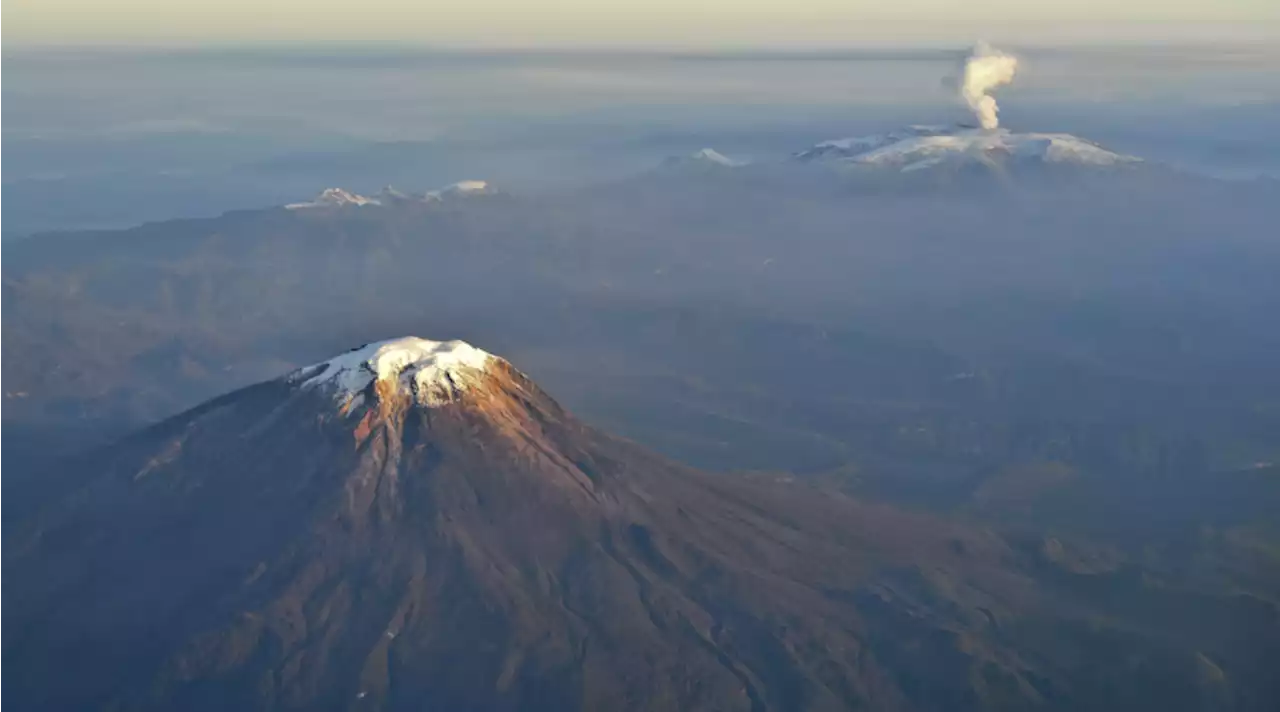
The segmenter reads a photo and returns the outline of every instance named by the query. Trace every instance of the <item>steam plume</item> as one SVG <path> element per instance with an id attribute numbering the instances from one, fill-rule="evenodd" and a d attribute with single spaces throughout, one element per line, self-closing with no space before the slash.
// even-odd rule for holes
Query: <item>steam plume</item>
<path id="1" fill-rule="evenodd" d="M 993 48 L 984 42 L 979 42 L 969 56 L 965 59 L 959 84 L 961 96 L 971 109 L 984 129 L 996 129 L 999 124 L 997 103 L 990 92 L 996 88 L 1011 82 L 1016 72 L 1018 62 L 1017 58 Z"/>

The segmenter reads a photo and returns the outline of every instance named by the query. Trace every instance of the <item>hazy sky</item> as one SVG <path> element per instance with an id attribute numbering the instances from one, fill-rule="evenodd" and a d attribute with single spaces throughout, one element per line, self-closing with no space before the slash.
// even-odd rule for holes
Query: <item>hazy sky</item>
<path id="1" fill-rule="evenodd" d="M 1043 43 L 1189 41 L 1280 41 L 1280 0 L 846 0 L 488 0 L 473 3 L 457 0 L 6 0 L 3 4 L 3 40 L 11 45 L 168 45 L 332 41 L 389 41 L 447 46 L 500 47 L 653 47 L 682 48 L 863 46 L 968 42 L 980 37 L 998 41 Z"/>

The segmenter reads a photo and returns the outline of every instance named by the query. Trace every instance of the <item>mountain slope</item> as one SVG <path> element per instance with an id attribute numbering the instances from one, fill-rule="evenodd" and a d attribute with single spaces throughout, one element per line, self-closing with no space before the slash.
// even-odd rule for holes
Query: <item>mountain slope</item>
<path id="1" fill-rule="evenodd" d="M 445 709 L 686 706 L 773 707 L 806 700 L 835 705 L 834 692 L 800 660 L 786 660 L 776 672 L 756 652 L 728 653 L 737 635 L 769 635 L 754 618 L 763 596 L 785 595 L 797 611 L 842 608 L 814 590 L 793 586 L 791 569 L 841 567 L 831 581 L 853 584 L 869 553 L 855 555 L 836 544 L 821 546 L 800 563 L 792 553 L 807 540 L 786 521 L 758 510 L 759 493 L 686 470 L 581 426 L 505 362 L 440 371 L 443 382 L 472 381 L 452 398 L 418 400 L 417 379 L 402 380 L 404 360 L 389 378 L 344 380 L 337 372 L 350 358 L 222 398 L 121 445 L 102 460 L 111 463 L 30 528 L 11 573 L 28 583 L 6 602 L 6 647 L 34 665 L 9 692 L 57 708 L 116 698 L 132 705 L 214 709 L 255 705 L 407 707 L 428 699 Z M 86 684 L 67 690 L 38 671 L 75 676 Z M 774 690 L 768 675 L 785 676 L 796 690 Z M 842 511 L 808 513 L 833 524 Z"/>
<path id="2" fill-rule="evenodd" d="M 944 521 L 763 480 L 710 475 L 677 465 L 581 424 L 508 363 L 462 344 L 405 339 L 370 346 L 279 379 L 229 394 L 117 444 L 53 476 L 63 496 L 5 538 L 4 679 L 11 703 L 39 709 L 724 709 L 1099 709 L 1140 697 L 1161 709 L 1201 709 L 1205 694 L 1248 710 L 1267 702 L 1245 660 L 1266 660 L 1268 637 L 1243 643 L 1231 634 L 1265 624 L 1276 611 L 1263 602 L 1148 596 L 1177 615 L 1192 605 L 1207 627 L 1235 615 L 1227 634 L 1159 636 L 1148 620 L 1112 625 L 1082 589 L 1040 586 L 1030 574 L 1048 563 L 988 533 Z M 1153 678 L 1118 676 L 1106 661 L 1119 655 Z M 1192 675 L 1201 659 L 1224 677 L 1206 682 Z"/>
<path id="3" fill-rule="evenodd" d="M 1025 165 L 1090 167 L 1119 166 L 1141 163 L 1141 159 L 1107 150 L 1090 141 L 1069 134 L 1057 133 L 1020 133 L 1007 130 L 940 126 L 911 126 L 904 129 L 884 134 L 826 141 L 795 155 L 794 159 L 801 162 L 836 161 L 864 167 L 887 168 L 908 172 L 941 166 L 986 165 L 1012 163 Z"/>

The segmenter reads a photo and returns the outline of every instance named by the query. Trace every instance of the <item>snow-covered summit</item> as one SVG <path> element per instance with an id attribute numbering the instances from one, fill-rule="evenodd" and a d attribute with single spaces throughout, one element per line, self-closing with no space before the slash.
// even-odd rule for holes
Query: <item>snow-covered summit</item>
<path id="1" fill-rule="evenodd" d="M 693 161 L 704 162 L 712 164 L 733 167 L 743 164 L 741 162 L 730 158 L 719 152 L 709 147 L 701 149 L 688 157 Z"/>
<path id="2" fill-rule="evenodd" d="M 350 192 L 341 188 L 329 188 L 324 190 L 312 201 L 288 204 L 284 207 L 291 210 L 314 208 L 347 206 L 380 205 L 379 200 Z"/>
<path id="3" fill-rule="evenodd" d="M 721 167 L 738 167 L 744 165 L 744 162 L 730 158 L 710 147 L 699 150 L 691 154 L 683 156 L 673 156 L 666 159 L 663 163 L 668 166 L 698 166 Z"/>
<path id="4" fill-rule="evenodd" d="M 449 196 L 488 194 L 495 192 L 485 180 L 463 180 L 436 190 L 428 191 L 424 196 L 426 200 L 441 200 Z"/>
<path id="5" fill-rule="evenodd" d="M 400 202 L 413 201 L 413 197 L 389 184 L 379 191 L 376 199 L 379 204 L 391 204 Z"/>
<path id="6" fill-rule="evenodd" d="M 823 141 L 806 150 L 794 154 L 793 158 L 800 161 L 835 160 L 856 158 L 868 152 L 912 138 L 943 135 L 957 130 L 956 126 L 936 125 L 911 125 L 898 130 L 880 134 L 852 137 Z"/>
<path id="7" fill-rule="evenodd" d="M 330 188 L 323 191 L 311 201 L 288 204 L 286 208 L 291 210 L 353 206 L 375 206 L 392 205 L 413 202 L 437 202 L 456 196 L 488 195 L 497 192 L 484 180 L 463 180 L 438 189 L 415 195 L 408 194 L 388 185 L 372 197 L 357 194 L 341 188 Z"/>
<path id="8" fill-rule="evenodd" d="M 303 388 L 320 388 L 332 393 L 336 400 L 345 404 L 362 397 L 368 387 L 375 382 L 390 384 L 397 391 L 413 398 L 419 405 L 436 406 L 455 401 L 461 393 L 475 386 L 487 368 L 497 358 L 460 340 L 440 342 L 414 337 L 396 339 L 368 344 L 323 362 L 300 369 L 288 377 L 290 381 L 300 383 Z"/>
<path id="9" fill-rule="evenodd" d="M 802 161 L 833 160 L 855 164 L 911 171 L 942 164 L 969 163 L 991 164 L 1010 160 L 1046 164 L 1069 164 L 1089 166 L 1107 166 L 1136 163 L 1142 159 L 1107 150 L 1090 141 L 1066 133 L 1018 133 L 1003 129 L 985 129 L 966 127 L 913 126 L 903 130 L 878 135 L 823 142 L 806 151 L 796 154 L 795 158 Z"/>

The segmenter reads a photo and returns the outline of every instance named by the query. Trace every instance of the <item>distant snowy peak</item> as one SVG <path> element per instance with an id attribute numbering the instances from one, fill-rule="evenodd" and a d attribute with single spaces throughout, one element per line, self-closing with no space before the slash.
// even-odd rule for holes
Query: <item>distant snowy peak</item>
<path id="1" fill-rule="evenodd" d="M 491 194 L 496 192 L 485 180 L 463 180 L 436 190 L 428 191 L 424 197 L 427 201 L 441 200 L 453 196 L 466 196 Z"/>
<path id="2" fill-rule="evenodd" d="M 396 339 L 368 344 L 321 363 L 299 369 L 289 376 L 288 380 L 305 388 L 321 389 L 349 408 L 354 407 L 357 399 L 363 399 L 371 386 L 377 384 L 378 388 L 369 396 L 384 397 L 388 391 L 406 396 L 421 406 L 437 406 L 456 401 L 463 393 L 478 386 L 490 365 L 499 359 L 484 351 L 459 340 L 440 342 L 414 337 Z"/>
<path id="3" fill-rule="evenodd" d="M 284 207 L 291 210 L 315 208 L 350 206 L 377 205 L 381 204 L 378 199 L 366 197 L 340 188 L 330 188 L 323 190 L 313 201 L 289 204 Z"/>
<path id="4" fill-rule="evenodd" d="M 725 167 L 731 168 L 745 165 L 745 162 L 730 158 L 712 148 L 703 148 L 691 154 L 683 156 L 672 156 L 665 160 L 664 164 L 669 167 L 690 166 Z"/>
<path id="5" fill-rule="evenodd" d="M 1109 151 L 1091 142 L 1069 134 L 1014 133 L 1001 129 L 992 130 L 970 129 L 955 134 L 911 137 L 864 153 L 853 160 L 864 164 L 898 167 L 905 171 L 926 167 L 955 159 L 984 160 L 1011 159 L 1047 163 L 1102 166 L 1138 162 L 1138 158 Z"/>
<path id="6" fill-rule="evenodd" d="M 913 138 L 945 135 L 968 127 L 921 125 L 912 125 L 901 129 L 881 134 L 853 137 L 823 141 L 806 150 L 794 154 L 793 158 L 800 161 L 839 160 L 856 158 L 869 152 Z"/>
<path id="7" fill-rule="evenodd" d="M 742 165 L 742 161 L 732 159 L 711 148 L 703 148 L 689 156 L 689 160 L 697 162 L 702 162 L 717 165 L 732 167 Z"/>
<path id="8" fill-rule="evenodd" d="M 906 129 L 885 134 L 823 142 L 794 156 L 799 161 L 839 161 L 853 164 L 913 171 L 939 165 L 978 163 L 991 165 L 1010 161 L 1041 164 L 1060 164 L 1084 166 L 1113 166 L 1141 162 L 1139 158 L 1110 151 L 1092 142 L 1069 134 L 1057 133 L 1017 133 L 1004 129 L 983 129 L 968 127 L 913 126 Z"/>
<path id="9" fill-rule="evenodd" d="M 484 180 L 463 180 L 439 189 L 416 195 L 408 194 L 389 185 L 385 187 L 373 197 L 368 197 L 351 192 L 341 188 L 330 188 L 323 191 L 311 201 L 288 204 L 286 208 L 292 210 L 323 208 L 334 208 L 352 206 L 378 206 L 408 203 L 432 203 L 458 196 L 490 195 L 498 192 Z"/>
<path id="10" fill-rule="evenodd" d="M 399 190 L 391 185 L 387 185 L 379 191 L 376 200 L 381 204 L 390 204 L 400 202 L 405 202 L 414 200 L 413 196 Z"/>

